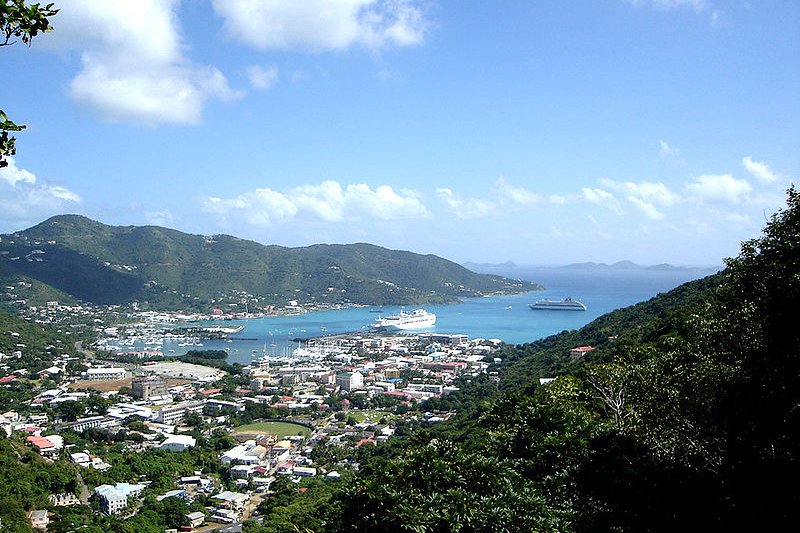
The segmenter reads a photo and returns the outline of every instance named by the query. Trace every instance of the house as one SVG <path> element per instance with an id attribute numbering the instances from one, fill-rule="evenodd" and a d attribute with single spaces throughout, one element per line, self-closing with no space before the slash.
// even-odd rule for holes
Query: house
<path id="1" fill-rule="evenodd" d="M 165 441 L 160 444 L 159 449 L 177 452 L 184 451 L 195 446 L 196 444 L 196 439 L 188 435 L 170 435 Z"/>
<path id="2" fill-rule="evenodd" d="M 46 530 L 47 526 L 49 523 L 48 512 L 45 510 L 34 510 L 30 512 L 29 517 L 31 524 L 32 529 L 39 529 Z"/>
<path id="3" fill-rule="evenodd" d="M 236 465 L 231 468 L 230 474 L 233 479 L 246 479 L 251 476 L 254 472 L 254 467 L 250 465 Z"/>
<path id="4" fill-rule="evenodd" d="M 186 490 L 178 489 L 168 491 L 164 494 L 156 497 L 156 501 L 162 501 L 168 498 L 173 498 L 187 499 L 188 496 Z"/>
<path id="5" fill-rule="evenodd" d="M 192 528 L 196 528 L 200 526 L 204 523 L 205 519 L 205 514 L 199 511 L 198 511 L 187 514 L 186 517 L 190 522 L 189 524 Z"/>
<path id="6" fill-rule="evenodd" d="M 317 475 L 317 469 L 312 467 L 295 466 L 293 471 L 296 476 L 305 477 L 312 477 Z"/>
<path id="7" fill-rule="evenodd" d="M 56 507 L 63 507 L 75 505 L 81 503 L 74 493 L 60 493 L 58 494 L 52 494 L 48 496 L 48 500 L 50 504 Z"/>
<path id="8" fill-rule="evenodd" d="M 51 457 L 56 456 L 63 447 L 63 438 L 58 435 L 51 435 L 47 437 L 37 436 L 33 435 L 26 438 L 26 441 L 34 447 L 38 453 L 44 457 Z"/>
<path id="9" fill-rule="evenodd" d="M 587 346 L 582 346 L 570 349 L 569 354 L 571 359 L 576 360 L 581 359 L 589 352 L 595 349 L 593 346 Z"/>
<path id="10" fill-rule="evenodd" d="M 248 502 L 250 497 L 246 494 L 229 491 L 224 491 L 211 497 L 212 500 L 215 500 L 220 507 L 227 510 L 238 511 L 242 511 Z"/>
<path id="11" fill-rule="evenodd" d="M 83 452 L 78 452 L 70 454 L 70 460 L 74 463 L 85 468 L 89 467 L 91 463 L 91 458 L 87 453 Z"/>

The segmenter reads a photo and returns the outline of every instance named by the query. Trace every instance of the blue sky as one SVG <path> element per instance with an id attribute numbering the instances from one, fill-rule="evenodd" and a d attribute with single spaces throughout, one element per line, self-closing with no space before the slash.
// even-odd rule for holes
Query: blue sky
<path id="1" fill-rule="evenodd" d="M 17 136 L 18 155 L 0 174 L 0 232 L 27 228 L 57 213 L 79 213 L 113 225 L 157 224 L 199 234 L 226 233 L 268 244 L 299 246 L 322 242 L 366 242 L 464 261 L 557 264 L 584 261 L 712 265 L 738 253 L 740 241 L 757 236 L 770 215 L 784 204 L 785 190 L 800 174 L 800 1 L 639 0 L 474 2 L 395 0 L 62 0 L 52 33 L 36 37 L 30 49 L 21 44 L 0 48 L 1 108 L 29 128 Z"/>

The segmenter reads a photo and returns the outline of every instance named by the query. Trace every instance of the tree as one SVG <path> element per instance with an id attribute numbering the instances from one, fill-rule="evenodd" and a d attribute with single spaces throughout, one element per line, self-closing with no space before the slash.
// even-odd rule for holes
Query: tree
<path id="1" fill-rule="evenodd" d="M 50 3 L 43 7 L 39 3 L 27 5 L 24 0 L 0 0 L 0 33 L 4 34 L 4 39 L 0 46 L 7 46 L 15 44 L 20 38 L 25 45 L 30 46 L 32 39 L 41 32 L 53 30 L 48 18 L 57 14 L 58 10 L 53 8 L 54 4 Z M 4 111 L 0 108 L 0 168 L 6 167 L 8 163 L 6 158 L 16 154 L 15 139 L 9 133 L 23 130 L 26 126 L 16 124 L 10 120 Z"/>
<path id="2" fill-rule="evenodd" d="M 369 470 L 347 485 L 340 497 L 343 521 L 337 525 L 339 531 L 410 531 L 422 533 L 447 532 L 479 532 L 566 531 L 566 525 L 556 510 L 548 506 L 542 494 L 518 472 L 512 463 L 501 459 L 467 451 L 454 443 L 432 443 L 409 451 L 397 459 L 372 463 Z"/>
<path id="3" fill-rule="evenodd" d="M 70 400 L 57 403 L 55 409 L 62 418 L 67 421 L 73 421 L 85 414 L 85 406 L 82 402 Z"/>

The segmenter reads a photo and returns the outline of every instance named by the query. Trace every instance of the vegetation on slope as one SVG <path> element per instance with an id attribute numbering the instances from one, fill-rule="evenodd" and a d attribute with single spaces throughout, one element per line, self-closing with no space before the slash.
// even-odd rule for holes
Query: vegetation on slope
<path id="1" fill-rule="evenodd" d="M 191 235 L 160 227 L 109 227 L 76 214 L 54 217 L 21 233 L 4 237 L 0 245 L 0 274 L 16 273 L 40 280 L 80 299 L 96 303 L 123 303 L 139 299 L 163 308 L 184 306 L 195 298 L 207 303 L 224 295 L 239 294 L 256 302 L 274 304 L 294 300 L 319 303 L 406 304 L 453 301 L 457 298 L 499 292 L 518 292 L 540 288 L 536 284 L 471 272 L 457 264 L 435 256 L 390 250 L 367 244 L 335 245 L 317 245 L 301 248 L 267 246 L 225 235 L 209 236 Z"/>
<path id="2" fill-rule="evenodd" d="M 800 372 L 797 349 L 800 333 L 792 318 L 800 292 L 800 194 L 790 189 L 787 208 L 774 216 L 761 238 L 744 243 L 739 257 L 728 261 L 726 271 L 630 309 L 604 317 L 583 329 L 508 350 L 507 391 L 487 409 L 480 397 L 461 397 L 474 418 L 470 422 L 458 416 L 449 427 L 418 430 L 406 449 L 375 457 L 362 467 L 362 474 L 330 504 L 327 530 L 373 530 L 389 524 L 397 531 L 581 531 L 785 530 L 797 520 L 800 498 L 796 483 L 800 462 Z M 563 351 L 577 343 L 597 341 L 604 343 L 594 360 L 566 364 Z M 541 371 L 562 373 L 560 378 L 544 386 L 535 386 Z"/>

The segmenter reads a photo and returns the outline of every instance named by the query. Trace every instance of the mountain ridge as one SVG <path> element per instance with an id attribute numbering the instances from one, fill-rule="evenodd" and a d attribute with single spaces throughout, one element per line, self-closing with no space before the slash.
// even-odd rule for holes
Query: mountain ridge
<path id="1" fill-rule="evenodd" d="M 28 276 L 90 303 L 112 304 L 146 300 L 155 308 L 165 309 L 204 306 L 223 302 L 234 307 L 238 300 L 248 299 L 255 308 L 279 305 L 291 300 L 323 306 L 339 303 L 372 304 L 415 304 L 452 302 L 460 298 L 496 293 L 520 292 L 541 289 L 540 285 L 489 274 L 478 274 L 442 257 L 389 249 L 366 243 L 344 244 L 318 244 L 294 248 L 263 244 L 229 235 L 196 235 L 158 226 L 110 226 L 80 215 L 58 215 L 28 229 L 4 236 L 0 244 L 0 279 Z"/>

